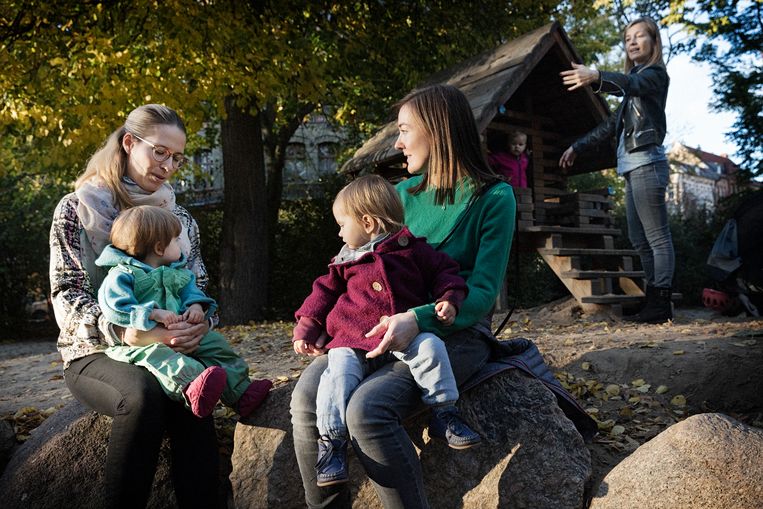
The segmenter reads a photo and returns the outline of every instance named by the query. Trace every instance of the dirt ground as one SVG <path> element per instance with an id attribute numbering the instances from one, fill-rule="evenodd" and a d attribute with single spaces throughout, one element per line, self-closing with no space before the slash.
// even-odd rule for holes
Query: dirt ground
<path id="1" fill-rule="evenodd" d="M 565 299 L 537 308 L 515 311 L 500 338 L 525 337 L 534 341 L 559 379 L 599 423 L 600 433 L 589 446 L 592 454 L 595 485 L 620 461 L 638 447 L 672 424 L 692 414 L 710 411 L 720 411 L 751 425 L 763 428 L 763 320 L 744 317 L 725 317 L 704 309 L 677 309 L 672 323 L 661 325 L 639 325 L 626 323 L 607 315 L 584 315 L 572 299 Z M 23 441 L 36 426 L 71 399 L 61 375 L 61 362 L 53 339 L 0 343 L 0 418 L 10 421 L 15 427 L 18 441 Z M 223 328 L 223 332 L 242 356 L 250 363 L 250 374 L 257 378 L 271 378 L 278 384 L 297 378 L 309 360 L 294 355 L 290 342 L 291 323 L 271 322 L 263 324 Z M 504 317 L 497 314 L 496 323 Z"/>

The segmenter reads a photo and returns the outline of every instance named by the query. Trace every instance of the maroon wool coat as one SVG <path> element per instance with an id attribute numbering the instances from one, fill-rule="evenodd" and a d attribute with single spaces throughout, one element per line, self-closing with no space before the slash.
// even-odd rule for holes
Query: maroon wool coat
<path id="1" fill-rule="evenodd" d="M 378 345 L 384 335 L 366 338 L 365 334 L 378 324 L 380 319 L 434 301 L 447 301 L 459 308 L 467 293 L 466 283 L 458 274 L 460 265 L 447 255 L 432 248 L 424 238 L 415 237 L 406 227 L 377 245 L 373 251 L 365 254 L 358 259 L 344 263 L 330 263 L 329 273 L 315 280 L 311 293 L 295 313 L 298 324 L 294 331 L 294 339 L 314 343 L 325 328 L 331 339 L 327 348 L 348 347 L 371 351 Z"/>

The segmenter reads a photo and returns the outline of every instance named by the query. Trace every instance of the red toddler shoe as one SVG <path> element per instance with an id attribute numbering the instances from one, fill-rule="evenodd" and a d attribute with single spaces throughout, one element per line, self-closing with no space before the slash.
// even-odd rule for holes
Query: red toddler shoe
<path id="1" fill-rule="evenodd" d="M 192 413 L 198 417 L 203 418 L 211 414 L 220 398 L 225 388 L 227 379 L 227 375 L 224 369 L 218 366 L 213 366 L 205 370 L 185 388 L 183 392 L 191 408 Z"/>
<path id="2" fill-rule="evenodd" d="M 248 417 L 251 413 L 263 403 L 273 385 L 272 381 L 265 379 L 260 380 L 253 380 L 248 387 L 237 403 L 236 409 L 241 417 L 244 418 Z"/>

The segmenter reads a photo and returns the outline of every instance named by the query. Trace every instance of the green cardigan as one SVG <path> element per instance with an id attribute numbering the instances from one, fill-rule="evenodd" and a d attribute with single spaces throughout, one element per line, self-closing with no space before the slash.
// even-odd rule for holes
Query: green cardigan
<path id="1" fill-rule="evenodd" d="M 502 182 L 495 185 L 477 199 L 462 222 L 458 225 L 458 219 L 464 212 L 472 195 L 471 187 L 459 187 L 454 204 L 438 205 L 434 203 L 434 190 L 429 190 L 413 195 L 407 191 L 420 183 L 422 176 L 417 176 L 397 184 L 397 190 L 403 202 L 405 213 L 405 223 L 414 235 L 424 237 L 434 247 L 446 253 L 460 264 L 460 274 L 467 282 L 468 294 L 460 309 L 453 326 L 445 326 L 436 318 L 433 303 L 413 308 L 420 330 L 446 336 L 475 324 L 490 312 L 500 291 L 507 267 L 515 226 L 516 203 L 511 186 Z M 456 225 L 456 231 L 443 245 L 439 245 Z"/>

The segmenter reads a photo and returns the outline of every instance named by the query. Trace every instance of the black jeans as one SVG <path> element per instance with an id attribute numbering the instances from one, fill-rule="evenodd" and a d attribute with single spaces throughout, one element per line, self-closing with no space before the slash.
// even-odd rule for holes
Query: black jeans
<path id="1" fill-rule="evenodd" d="M 155 378 L 143 368 L 113 360 L 103 354 L 94 354 L 73 361 L 64 373 L 66 384 L 77 400 L 101 414 L 111 416 L 113 420 L 105 468 L 104 507 L 115 508 L 144 508 L 149 498 L 158 460 L 161 443 L 166 432 L 171 440 L 172 478 L 179 508 L 213 508 L 218 506 L 219 458 L 213 418 L 199 419 L 181 405 L 168 399 Z"/>

